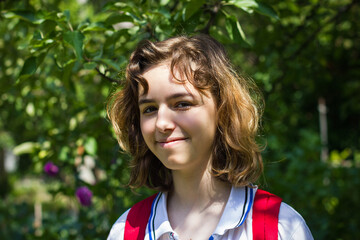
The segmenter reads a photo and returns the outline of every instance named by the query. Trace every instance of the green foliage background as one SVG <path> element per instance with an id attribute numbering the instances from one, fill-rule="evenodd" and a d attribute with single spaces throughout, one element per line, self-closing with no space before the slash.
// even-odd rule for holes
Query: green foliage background
<path id="1" fill-rule="evenodd" d="M 134 195 L 125 185 L 128 178 L 127 165 L 129 157 L 121 153 L 106 117 L 105 107 L 108 96 L 122 79 L 129 54 L 141 39 L 162 40 L 179 34 L 208 33 L 224 44 L 236 68 L 254 79 L 263 91 L 266 103 L 262 133 L 259 140 L 267 145 L 263 155 L 265 163 L 265 173 L 260 182 L 263 188 L 280 196 L 303 215 L 316 239 L 359 239 L 360 207 L 360 141 L 359 137 L 360 103 L 360 45 L 359 3 L 355 0 L 324 1 L 320 0 L 305 1 L 293 0 L 258 2 L 254 0 L 189 0 L 132 1 L 68 0 L 23 0 L 19 1 L 0 1 L 0 119 L 0 239 L 104 239 L 118 216 L 134 203 L 152 193 L 146 189 L 138 190 L 139 195 Z M 320 137 L 318 99 L 325 99 L 327 107 L 328 144 L 322 143 Z M 75 192 L 78 186 L 88 186 L 94 195 L 91 207 L 83 207 L 76 201 Z M 80 177 L 80 167 L 88 159 L 92 159 L 96 165 L 91 168 L 96 183 L 90 184 Z M 4 169 L 5 159 L 12 152 L 18 157 L 17 171 L 9 172 Z M 59 176 L 49 177 L 43 171 L 43 167 L 50 160 L 60 167 Z M 321 147 L 328 147 L 330 153 L 328 158 L 320 160 Z M 33 213 L 40 206 L 42 215 L 40 223 Z"/>

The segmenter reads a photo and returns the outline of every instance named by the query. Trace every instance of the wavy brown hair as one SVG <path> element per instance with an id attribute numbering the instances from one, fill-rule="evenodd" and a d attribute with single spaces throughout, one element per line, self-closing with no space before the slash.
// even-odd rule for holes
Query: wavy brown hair
<path id="1" fill-rule="evenodd" d="M 181 75 L 178 81 L 183 82 L 187 80 L 204 95 L 209 90 L 216 102 L 217 110 L 217 130 L 212 151 L 212 173 L 214 177 L 230 183 L 235 186 L 249 186 L 258 179 L 262 172 L 263 166 L 261 155 L 261 149 L 255 140 L 258 130 L 258 125 L 262 110 L 262 97 L 252 80 L 238 75 L 233 69 L 223 46 L 208 35 L 196 35 L 191 37 L 183 36 L 171 38 L 160 42 L 142 41 L 131 55 L 126 71 L 126 81 L 122 88 L 111 96 L 107 106 L 107 112 L 115 131 L 120 147 L 133 156 L 131 163 L 131 172 L 129 186 L 138 187 L 145 185 L 156 190 L 169 191 L 172 186 L 172 178 L 171 171 L 165 167 L 149 149 L 145 143 L 140 128 L 140 116 L 138 103 L 139 91 L 139 83 L 143 88 L 145 94 L 148 90 L 148 85 L 142 74 L 150 67 L 165 63 L 169 63 L 172 75 L 175 76 L 175 71 Z"/>

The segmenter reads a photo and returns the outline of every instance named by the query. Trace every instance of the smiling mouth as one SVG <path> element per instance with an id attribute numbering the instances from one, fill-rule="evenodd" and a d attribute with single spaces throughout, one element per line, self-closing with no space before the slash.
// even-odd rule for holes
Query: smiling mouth
<path id="1" fill-rule="evenodd" d="M 186 141 L 189 138 L 172 138 L 174 139 L 169 139 L 157 141 L 158 144 L 163 147 L 166 147 L 174 145 L 178 143 Z"/>

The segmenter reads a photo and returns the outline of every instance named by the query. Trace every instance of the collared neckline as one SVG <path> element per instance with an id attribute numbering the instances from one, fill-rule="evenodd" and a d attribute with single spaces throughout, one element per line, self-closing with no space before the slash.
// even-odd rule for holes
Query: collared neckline
<path id="1" fill-rule="evenodd" d="M 248 187 L 232 187 L 229 197 L 222 215 L 218 224 L 212 236 L 217 235 L 224 235 L 226 231 L 236 228 L 242 225 L 245 221 L 251 209 L 253 202 L 255 193 L 257 189 L 256 187 L 252 188 Z M 154 240 L 159 239 L 162 235 L 166 234 L 176 234 L 172 228 L 168 219 L 167 208 L 167 193 L 159 193 L 155 199 L 152 205 L 151 213 L 147 228 L 147 232 L 150 240 Z"/>
<path id="2" fill-rule="evenodd" d="M 253 202 L 255 189 L 248 187 L 239 187 L 241 188 L 232 187 L 229 198 L 226 204 L 225 208 L 218 224 L 212 235 L 223 235 L 227 231 L 241 226 L 245 221 L 251 209 Z"/>

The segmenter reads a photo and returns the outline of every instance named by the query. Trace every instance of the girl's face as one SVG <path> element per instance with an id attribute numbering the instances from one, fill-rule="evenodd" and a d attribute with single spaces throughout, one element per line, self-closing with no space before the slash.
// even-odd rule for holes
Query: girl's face
<path id="1" fill-rule="evenodd" d="M 143 137 L 148 147 L 167 168 L 173 170 L 187 170 L 196 169 L 207 164 L 211 156 L 212 147 L 216 131 L 216 104 L 210 92 L 205 93 L 207 96 L 201 94 L 195 89 L 191 83 L 180 84 L 173 79 L 168 64 L 154 66 L 146 71 L 143 76 L 147 81 L 149 88 L 148 92 L 144 94 L 143 90 L 140 86 L 139 95 L 140 125 Z"/>

